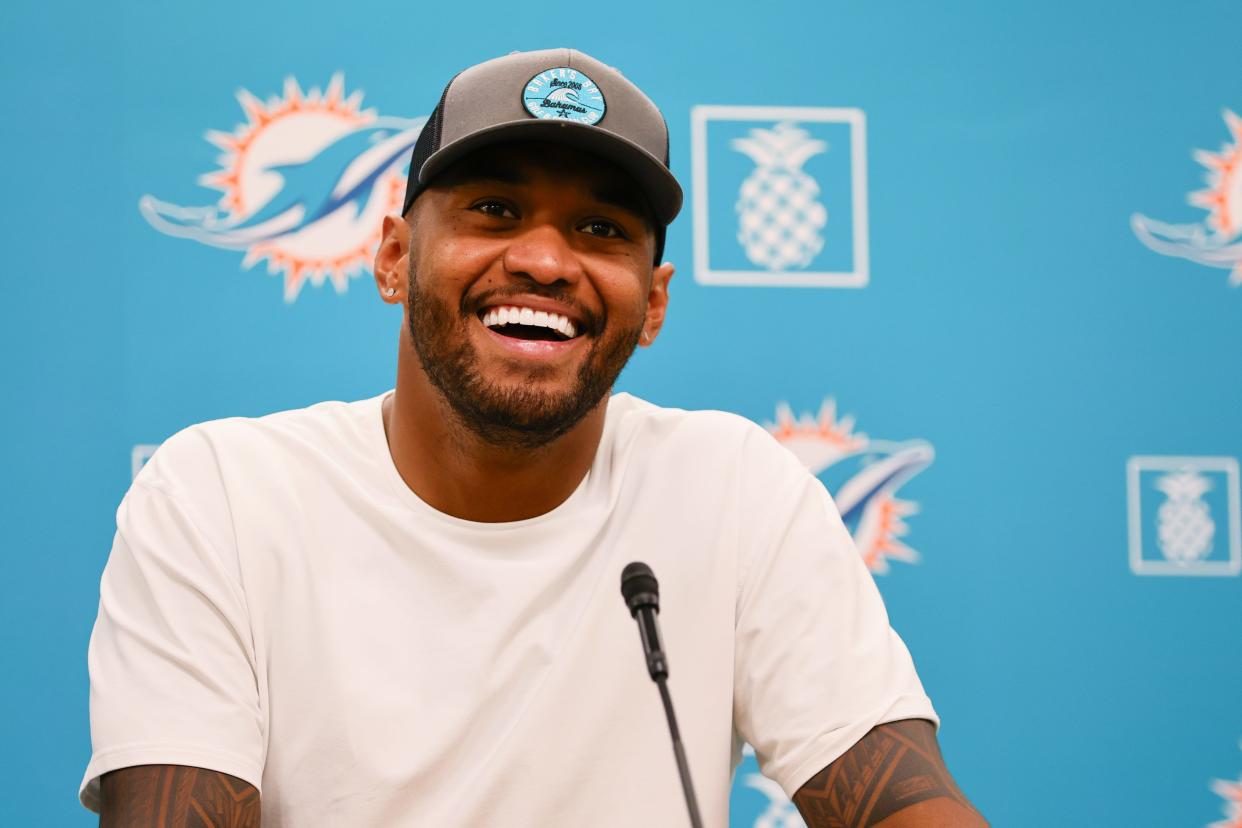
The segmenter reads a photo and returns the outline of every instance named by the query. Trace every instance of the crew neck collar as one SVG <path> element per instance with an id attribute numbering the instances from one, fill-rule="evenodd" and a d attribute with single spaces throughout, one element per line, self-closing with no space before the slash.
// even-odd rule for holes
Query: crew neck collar
<path id="1" fill-rule="evenodd" d="M 397 500 L 414 512 L 438 521 L 477 531 L 506 531 L 536 526 L 559 520 L 576 511 L 583 501 L 589 498 L 593 488 L 594 470 L 599 466 L 601 455 L 611 436 L 613 418 L 606 416 L 604 429 L 591 466 L 569 497 L 548 512 L 518 521 L 494 522 L 471 521 L 442 512 L 429 504 L 407 485 L 397 469 L 389 447 L 383 421 L 383 404 L 395 391 L 390 390 L 367 401 L 369 409 L 366 416 L 368 437 L 378 458 L 382 473 Z"/>

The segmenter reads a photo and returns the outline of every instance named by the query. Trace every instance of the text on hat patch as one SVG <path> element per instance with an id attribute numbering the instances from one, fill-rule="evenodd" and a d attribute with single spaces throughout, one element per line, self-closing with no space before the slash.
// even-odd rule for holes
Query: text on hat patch
<path id="1" fill-rule="evenodd" d="M 604 115 L 606 106 L 602 93 L 592 80 L 582 72 L 568 67 L 558 67 L 542 71 L 527 82 L 523 91 L 523 102 L 527 111 L 537 118 L 566 120 L 591 125 L 598 123 Z"/>

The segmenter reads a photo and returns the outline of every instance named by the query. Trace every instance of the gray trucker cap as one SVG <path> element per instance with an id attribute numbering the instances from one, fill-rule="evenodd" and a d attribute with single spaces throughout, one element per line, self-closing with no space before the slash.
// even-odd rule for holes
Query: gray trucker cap
<path id="1" fill-rule="evenodd" d="M 669 168 L 668 128 L 657 106 L 619 71 L 573 49 L 552 49 L 528 52 L 516 52 L 465 69 L 450 81 L 417 141 L 412 154 L 403 214 L 437 175 L 466 154 L 490 144 L 513 141 L 547 141 L 571 145 L 607 159 L 633 176 L 648 200 L 659 224 L 666 226 L 678 215 L 682 202 L 682 190 Z"/>

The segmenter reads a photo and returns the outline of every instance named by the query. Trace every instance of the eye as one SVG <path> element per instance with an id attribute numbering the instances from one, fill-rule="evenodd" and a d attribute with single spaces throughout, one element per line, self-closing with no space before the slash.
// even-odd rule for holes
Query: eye
<path id="1" fill-rule="evenodd" d="M 619 226 L 612 222 L 600 219 L 593 219 L 582 224 L 579 229 L 591 235 L 603 238 L 627 238 Z"/>
<path id="2" fill-rule="evenodd" d="M 486 215 L 504 218 L 517 218 L 516 214 L 512 208 L 504 202 L 494 199 L 485 199 L 474 203 L 470 209 L 480 212 Z"/>

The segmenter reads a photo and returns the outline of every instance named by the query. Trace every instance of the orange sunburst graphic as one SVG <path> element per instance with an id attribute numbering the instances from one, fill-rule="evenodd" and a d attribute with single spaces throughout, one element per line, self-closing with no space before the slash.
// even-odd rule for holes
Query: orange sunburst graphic
<path id="1" fill-rule="evenodd" d="M 1221 780 L 1214 781 L 1212 785 L 1213 790 L 1225 800 L 1226 819 L 1214 823 L 1208 828 L 1242 828 L 1242 777 L 1237 782 Z"/>
<path id="2" fill-rule="evenodd" d="M 160 231 L 213 246 L 244 251 L 244 269 L 266 260 L 268 273 L 282 275 L 285 301 L 293 302 L 307 283 L 318 286 L 329 280 L 338 293 L 346 291 L 350 278 L 367 270 L 379 239 L 383 216 L 400 210 L 405 183 L 403 168 L 425 119 L 382 118 L 361 106 L 362 91 L 346 94 L 343 76 L 337 72 L 324 89 L 303 90 L 293 77 L 285 79 L 282 94 L 263 100 L 243 88 L 236 96 L 246 120 L 229 131 L 209 130 L 205 138 L 223 152 L 217 159 L 219 167 L 198 177 L 198 184 L 221 193 L 214 207 L 184 207 L 145 196 L 138 206 L 149 222 Z"/>
<path id="3" fill-rule="evenodd" d="M 1206 187 L 1190 193 L 1186 200 L 1193 206 L 1207 210 L 1208 214 L 1202 222 L 1184 224 L 1168 223 L 1136 212 L 1130 217 L 1131 228 L 1141 243 L 1158 253 L 1229 271 L 1229 283 L 1235 287 L 1242 286 L 1242 118 L 1226 108 L 1222 115 L 1233 142 L 1224 142 L 1218 151 L 1197 150 L 1192 155 L 1206 170 Z"/>
<path id="4" fill-rule="evenodd" d="M 908 563 L 918 562 L 918 553 L 898 539 L 908 534 L 908 527 L 902 518 L 918 512 L 918 506 L 915 502 L 900 500 L 894 497 L 883 497 L 878 500 L 875 512 L 874 525 L 862 526 L 853 534 L 864 562 L 872 572 L 881 573 L 888 572 L 888 559 L 899 560 Z"/>
<path id="5" fill-rule="evenodd" d="M 817 416 L 806 413 L 797 418 L 785 403 L 778 405 L 775 422 L 767 425 L 767 430 L 815 475 L 834 478 L 830 490 L 849 528 L 863 561 L 873 573 L 887 573 L 890 559 L 914 564 L 919 555 L 900 540 L 909 530 L 904 518 L 917 512 L 917 503 L 896 498 L 896 491 L 907 480 L 931 462 L 933 453 L 929 445 L 921 441 L 898 443 L 871 440 L 866 434 L 855 430 L 853 417 L 838 418 L 834 400 L 825 400 Z"/>
<path id="6" fill-rule="evenodd" d="M 857 450 L 866 445 L 867 435 L 853 432 L 854 420 L 850 415 L 837 420 L 835 401 L 827 400 L 822 404 L 818 417 L 805 414 L 796 419 L 789 405 L 783 402 L 777 406 L 776 422 L 767 429 L 775 438 L 787 446 L 802 442 L 831 448 L 837 452 L 846 453 Z"/>
<path id="7" fill-rule="evenodd" d="M 206 133 L 206 139 L 227 153 L 219 159 L 222 169 L 200 176 L 199 183 L 225 193 L 219 202 L 237 218 L 247 214 L 247 195 L 253 204 L 268 200 L 270 193 L 245 193 L 246 187 L 254 177 L 253 149 L 257 148 L 262 155 L 262 141 L 279 132 L 283 125 L 318 117 L 348 129 L 375 119 L 375 114 L 372 110 L 360 111 L 361 93 L 357 92 L 347 98 L 343 94 L 343 75 L 336 74 L 332 78 L 325 93 L 313 88 L 304 94 L 294 77 L 285 78 L 283 98 L 274 97 L 265 103 L 245 89 L 239 90 L 237 98 L 248 120 L 229 133 L 211 130 Z"/>
<path id="8" fill-rule="evenodd" d="M 1209 210 L 1207 224 L 1217 235 L 1231 239 L 1242 230 L 1242 119 L 1227 108 L 1223 113 L 1226 124 L 1233 139 L 1233 143 L 1225 143 L 1217 153 L 1199 149 L 1194 152 L 1194 159 L 1207 168 L 1207 188 L 1189 194 L 1188 200 L 1192 205 Z"/>

